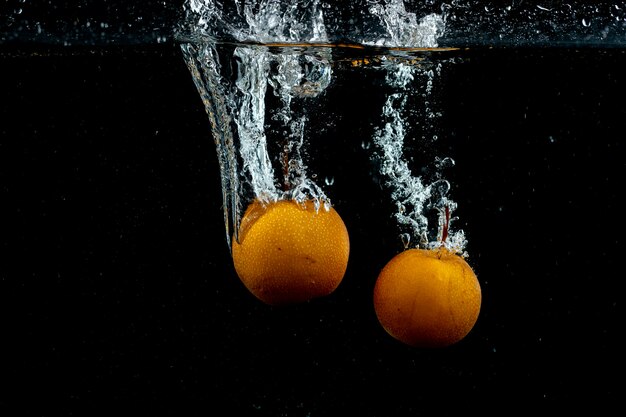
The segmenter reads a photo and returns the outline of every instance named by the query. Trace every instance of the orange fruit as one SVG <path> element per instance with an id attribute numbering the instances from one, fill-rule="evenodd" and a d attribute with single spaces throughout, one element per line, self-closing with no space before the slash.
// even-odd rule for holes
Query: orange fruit
<path id="1" fill-rule="evenodd" d="M 349 254 L 349 236 L 344 222 L 334 208 L 319 207 L 317 211 L 312 200 L 300 204 L 291 200 L 280 200 L 266 205 L 256 200 L 248 207 L 241 221 L 239 232 L 239 241 L 233 238 L 232 253 L 235 269 L 240 279 L 250 292 L 263 302 L 272 305 L 288 304 L 307 301 L 311 299 L 328 295 L 336 289 L 342 280 L 346 270 Z"/>
<path id="2" fill-rule="evenodd" d="M 374 307 L 378 320 L 387 333 L 403 343 L 416 347 L 443 347 L 451 345 L 463 339 L 473 328 L 479 315 L 482 297 L 480 284 L 473 270 L 461 256 L 444 248 L 434 250 L 416 249 L 406 250 L 398 254 L 388 262 L 380 272 L 374 287 Z"/>

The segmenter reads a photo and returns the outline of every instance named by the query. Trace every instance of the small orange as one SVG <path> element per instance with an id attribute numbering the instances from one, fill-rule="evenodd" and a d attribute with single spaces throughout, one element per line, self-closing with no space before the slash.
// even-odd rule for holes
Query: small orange
<path id="1" fill-rule="evenodd" d="M 232 253 L 235 270 L 247 289 L 260 300 L 271 305 L 277 305 L 301 302 L 330 294 L 338 287 L 346 271 L 349 254 L 349 235 L 342 219 L 333 207 L 316 209 L 313 201 L 298 202 L 291 200 L 280 200 L 265 204 L 255 201 L 248 207 L 242 219 L 239 231 L 239 241 L 233 238 Z"/>
<path id="2" fill-rule="evenodd" d="M 384 329 L 393 337 L 406 344 L 416 347 L 443 347 L 451 345 L 463 339 L 475 325 L 480 311 L 482 296 L 479 281 L 469 264 L 460 256 L 442 247 L 434 250 L 418 249 L 408 249 L 398 254 L 387 263 L 378 276 L 374 290 L 374 305 L 377 318 Z"/>

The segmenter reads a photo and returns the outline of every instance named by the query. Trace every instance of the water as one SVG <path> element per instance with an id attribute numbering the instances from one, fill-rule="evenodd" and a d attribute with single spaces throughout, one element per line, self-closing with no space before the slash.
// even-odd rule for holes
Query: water
<path id="1" fill-rule="evenodd" d="M 260 187 L 282 195 L 285 176 L 279 155 L 284 148 L 275 137 L 285 131 L 297 162 L 287 176 L 289 184 L 312 184 L 301 192 L 327 200 L 341 212 L 351 233 L 351 260 L 342 285 L 330 298 L 284 310 L 261 305 L 246 292 L 233 272 L 225 232 L 223 168 L 207 110 L 180 46 L 192 44 L 198 52 L 207 44 L 178 41 L 172 28 L 159 24 L 158 37 L 127 37 L 110 22 L 111 33 L 60 31 L 43 43 L 7 29 L 0 50 L 0 177 L 3 206 L 2 271 L 3 378 L 10 388 L 0 396 L 2 412 L 19 405 L 23 415 L 78 414 L 125 410 L 201 416 L 223 407 L 250 415 L 416 415 L 434 409 L 444 415 L 492 409 L 502 403 L 532 411 L 554 406 L 567 413 L 588 402 L 601 409 L 620 399 L 613 375 L 620 370 L 621 301 L 619 263 L 624 247 L 621 219 L 626 121 L 626 54 L 620 42 L 621 15 L 598 3 L 596 11 L 571 3 L 572 13 L 534 23 L 554 28 L 549 37 L 536 37 L 522 25 L 502 25 L 506 7 L 482 9 L 476 5 L 456 9 L 456 24 L 448 17 L 436 50 L 408 51 L 371 45 L 366 48 L 250 44 L 244 40 L 214 46 L 221 56 L 232 58 L 235 50 L 286 62 L 309 83 L 290 84 L 268 75 L 264 130 L 273 181 Z M 405 185 L 417 178 L 455 203 L 451 230 L 463 233 L 463 247 L 482 284 L 485 299 L 477 326 L 463 343 L 443 351 L 414 350 L 395 343 L 380 329 L 371 309 L 371 291 L 378 269 L 403 247 L 420 244 L 420 234 L 397 215 L 417 211 L 413 205 L 398 207 Z M 426 200 L 428 242 L 439 239 L 438 198 Z M 237 179 L 247 185 L 232 195 L 254 196 L 252 173 L 242 169 L 243 156 L 237 154 Z M 533 3 L 515 1 L 511 10 L 521 19 L 533 10 L 541 17 L 552 16 Z M 411 171 L 406 182 L 390 182 L 390 167 L 405 167 Z M 235 94 L 232 106 L 254 110 L 252 103 Z M 63 8 L 42 27 L 61 27 Z M 484 29 L 468 38 L 472 26 L 457 23 L 470 18 Z M 324 20 L 329 43 L 333 41 L 330 16 Z M 423 2 L 429 13 L 441 13 L 434 3 Z M 407 64 L 414 79 L 402 86 Z M 387 39 L 382 25 L 374 40 Z M 20 16 L 35 16 L 26 6 Z M 287 105 L 293 116 L 285 123 Z"/>
<path id="2" fill-rule="evenodd" d="M 252 200 L 275 201 L 280 199 L 313 200 L 319 206 L 329 207 L 331 203 L 321 186 L 307 174 L 311 151 L 322 135 L 334 136 L 347 110 L 332 105 L 339 102 L 344 91 L 349 89 L 347 78 L 365 78 L 359 81 L 369 89 L 368 106 L 378 106 L 380 117 L 365 134 L 376 145 L 370 158 L 376 163 L 397 209 L 395 216 L 400 227 L 400 236 L 409 235 L 415 247 L 437 247 L 443 245 L 456 252 L 463 252 L 465 244 L 464 233 L 451 229 L 450 214 L 457 206 L 447 195 L 450 187 L 434 163 L 428 162 L 431 172 L 426 175 L 413 174 L 422 166 L 411 166 L 404 153 L 405 142 L 415 142 L 415 137 L 431 141 L 437 138 L 434 120 L 439 116 L 433 108 L 433 83 L 442 70 L 445 60 L 429 60 L 424 50 L 437 50 L 437 39 L 445 29 L 444 16 L 432 13 L 420 18 L 414 13 L 407 11 L 402 1 L 369 4 L 365 11 L 372 22 L 382 27 L 383 31 L 353 44 L 332 44 L 338 28 L 331 26 L 327 34 L 325 10 L 330 8 L 317 1 L 282 3 L 267 1 L 237 4 L 234 12 L 214 2 L 191 1 L 187 7 L 191 43 L 183 44 L 182 49 L 210 119 L 221 168 L 227 243 L 232 235 L 236 238 L 243 210 Z M 429 230 L 429 212 L 436 211 L 437 231 Z M 435 158 L 454 162 L 447 155 Z M 311 120 L 312 114 L 323 116 L 317 121 Z M 409 129 L 417 123 L 419 129 Z M 279 100 L 272 102 L 271 94 Z"/>

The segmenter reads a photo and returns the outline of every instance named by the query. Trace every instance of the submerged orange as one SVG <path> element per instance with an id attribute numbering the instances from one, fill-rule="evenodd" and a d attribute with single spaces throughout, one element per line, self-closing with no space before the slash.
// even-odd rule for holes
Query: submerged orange
<path id="1" fill-rule="evenodd" d="M 482 298 L 481 287 L 473 270 L 461 256 L 444 248 L 434 250 L 412 249 L 403 251 L 390 260 L 379 273 L 374 289 L 374 305 L 377 318 L 384 329 L 393 337 L 406 344 L 416 347 L 443 347 L 451 345 L 463 339 L 473 328 L 479 316 Z"/>
<path id="2" fill-rule="evenodd" d="M 298 202 L 290 200 L 281 200 L 265 204 L 255 201 L 248 207 L 242 219 L 239 231 L 239 240 L 233 238 L 232 253 L 235 270 L 243 283 L 252 294 L 265 303 L 275 305 L 297 303 L 328 295 L 336 289 L 342 280 L 346 271 L 350 248 L 348 232 L 342 219 L 334 208 L 316 207 L 313 201 Z"/>

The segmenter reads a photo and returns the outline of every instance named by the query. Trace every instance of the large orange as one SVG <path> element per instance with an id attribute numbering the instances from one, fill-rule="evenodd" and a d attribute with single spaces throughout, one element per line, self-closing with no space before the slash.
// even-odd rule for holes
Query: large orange
<path id="1" fill-rule="evenodd" d="M 434 250 L 416 249 L 405 250 L 394 257 L 386 264 L 380 273 L 374 288 L 374 305 L 376 314 L 383 328 L 393 337 L 409 345 L 417 347 L 442 347 L 454 344 L 464 338 L 474 326 L 478 317 L 482 300 L 481 287 L 473 270 L 462 257 L 444 248 Z"/>
<path id="2" fill-rule="evenodd" d="M 267 304 L 276 305 L 301 302 L 330 294 L 338 287 L 346 271 L 349 253 L 349 237 L 345 224 L 334 208 L 327 209 L 323 206 L 316 209 L 313 201 L 307 201 L 301 204 L 291 200 L 281 200 L 276 202 L 264 204 L 256 200 L 248 207 L 242 219 L 239 231 L 239 241 L 233 238 L 232 253 L 235 269 L 240 279 L 251 293 Z"/>

